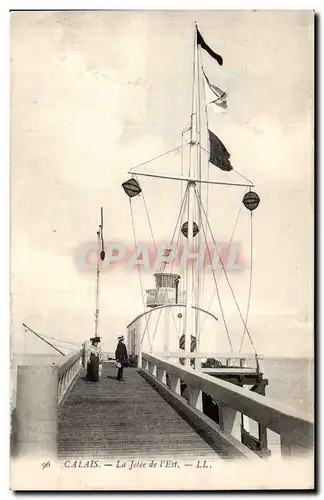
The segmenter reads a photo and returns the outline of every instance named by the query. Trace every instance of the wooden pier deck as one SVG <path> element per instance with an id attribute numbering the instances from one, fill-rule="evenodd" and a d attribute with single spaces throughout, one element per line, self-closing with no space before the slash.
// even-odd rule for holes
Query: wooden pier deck
<path id="1" fill-rule="evenodd" d="M 58 409 L 58 454 L 60 459 L 79 458 L 131 459 L 142 458 L 155 458 L 182 459 L 212 458 L 227 459 L 223 449 L 218 450 L 194 430 L 156 391 L 139 373 L 135 368 L 124 369 L 124 381 L 116 381 L 116 367 L 104 363 L 100 383 L 86 382 L 84 369 Z"/>

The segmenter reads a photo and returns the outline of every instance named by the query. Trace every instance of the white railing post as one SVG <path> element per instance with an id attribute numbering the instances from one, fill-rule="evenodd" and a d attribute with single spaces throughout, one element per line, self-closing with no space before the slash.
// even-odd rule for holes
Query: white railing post
<path id="1" fill-rule="evenodd" d="M 83 364 L 82 360 L 83 354 L 82 350 L 73 355 L 62 365 L 58 369 L 58 403 L 60 404 L 64 396 L 77 376 Z"/>
<path id="2" fill-rule="evenodd" d="M 157 374 L 157 366 L 153 363 L 149 361 L 148 364 L 148 371 L 151 375 L 156 376 Z"/>
<path id="3" fill-rule="evenodd" d="M 240 432 L 241 428 L 241 422 L 240 413 L 236 410 L 224 405 L 219 404 L 219 425 L 222 430 L 227 432 L 232 435 L 236 438 L 240 440 L 241 438 Z"/>
<path id="4" fill-rule="evenodd" d="M 196 388 L 197 387 L 189 386 L 191 387 L 187 387 L 187 398 L 188 404 L 201 411 L 202 412 L 203 411 L 202 396 L 202 392 L 201 390 Z"/>
<path id="5" fill-rule="evenodd" d="M 157 379 L 165 385 L 166 385 L 166 371 L 165 369 L 161 367 L 157 367 L 157 374 L 156 372 Z"/>
<path id="6" fill-rule="evenodd" d="M 245 449 L 256 450 L 261 443 L 262 449 L 266 449 L 267 443 L 267 430 L 271 430 L 281 436 L 281 442 L 282 456 L 296 456 L 311 452 L 313 445 L 313 432 L 314 424 L 311 418 L 270 398 L 264 396 L 253 391 L 248 391 L 234 384 L 182 366 L 178 363 L 173 363 L 163 358 L 163 354 L 143 353 L 143 357 L 148 367 L 145 377 L 164 392 L 168 391 L 170 399 L 185 411 L 198 410 L 201 416 L 202 425 L 205 425 L 207 416 L 203 414 L 203 392 L 209 395 L 219 407 L 219 429 L 225 439 L 229 439 L 228 444 L 242 451 L 242 435 L 244 439 Z M 249 436 L 249 421 L 258 423 L 259 431 L 258 441 L 253 435 Z M 181 380 L 186 387 L 180 399 L 171 394 L 181 396 Z M 167 358 L 179 357 L 179 353 L 170 353 Z M 227 364 L 230 364 L 231 356 L 226 356 Z M 239 356 L 237 360 L 241 365 L 243 357 Z M 163 384 L 165 388 L 158 384 L 157 380 Z M 181 405 L 187 405 L 186 409 Z M 243 427 L 247 432 L 243 433 Z M 153 378 L 158 378 L 154 382 Z"/>
<path id="7" fill-rule="evenodd" d="M 141 358 L 141 365 L 143 369 L 143 370 L 147 371 L 148 369 L 148 362 L 146 358 L 143 358 L 143 355 Z"/>
<path id="8" fill-rule="evenodd" d="M 176 376 L 172 375 L 169 375 L 170 387 L 172 391 L 179 395 L 181 395 L 181 389 L 180 378 Z"/>

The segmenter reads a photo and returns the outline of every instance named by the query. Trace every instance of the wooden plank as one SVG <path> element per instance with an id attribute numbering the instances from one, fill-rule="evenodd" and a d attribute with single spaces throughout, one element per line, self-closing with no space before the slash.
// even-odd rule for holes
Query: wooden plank
<path id="1" fill-rule="evenodd" d="M 154 458 L 158 457 L 175 458 L 217 458 L 217 454 L 193 429 L 140 375 L 135 368 L 124 369 L 125 381 L 116 381 L 116 368 L 104 363 L 101 380 L 97 383 L 84 381 L 85 372 L 79 377 L 67 398 L 59 409 L 58 441 L 58 451 L 60 459 L 69 458 L 103 458 L 107 459 L 138 458 Z"/>

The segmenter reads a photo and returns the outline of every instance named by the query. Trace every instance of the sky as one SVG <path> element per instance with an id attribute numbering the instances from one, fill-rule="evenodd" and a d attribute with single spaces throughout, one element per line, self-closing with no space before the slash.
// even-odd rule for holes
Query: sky
<path id="1" fill-rule="evenodd" d="M 257 347 L 268 355 L 308 355 L 312 353 L 313 288 L 313 13 L 309 11 L 222 11 L 40 12 L 14 12 L 11 16 L 11 278 L 12 352 L 21 353 L 24 349 L 39 350 L 41 346 L 21 327 L 22 321 L 38 332 L 80 343 L 94 334 L 95 273 L 84 270 L 81 265 L 82 248 L 95 240 L 101 205 L 105 215 L 105 241 L 134 244 L 128 199 L 121 187 L 130 168 L 181 144 L 181 132 L 190 119 L 194 21 L 209 45 L 224 57 L 224 65 L 220 67 L 206 55 L 202 54 L 204 67 L 210 79 L 229 93 L 227 114 L 209 113 L 209 125 L 227 146 L 235 169 L 253 181 L 262 201 L 253 215 L 253 280 L 249 326 Z M 117 337 L 143 308 L 137 272 L 121 265 L 101 273 L 100 304 L 100 333 L 107 351 L 112 349 Z M 145 196 L 156 241 L 171 238 L 179 208 L 179 186 L 169 182 L 144 179 L 141 183 Z M 210 190 L 210 223 L 218 241 L 229 241 L 244 189 L 216 187 Z M 242 271 L 229 273 L 240 304 L 245 311 L 249 282 L 249 213 L 242 214 L 235 237 L 241 246 L 244 264 Z M 142 199 L 134 199 L 133 205 L 138 241 L 150 241 L 150 233 Z M 180 172 L 180 152 L 144 167 L 156 172 Z M 234 329 L 238 328 L 233 305 L 223 279 L 224 308 Z M 205 307 L 213 290 L 212 276 L 207 276 L 205 287 Z M 152 273 L 142 274 L 144 288 L 152 288 L 154 283 Z M 224 175 L 215 168 L 208 173 L 214 180 Z M 212 312 L 219 316 L 217 300 L 212 303 Z"/>

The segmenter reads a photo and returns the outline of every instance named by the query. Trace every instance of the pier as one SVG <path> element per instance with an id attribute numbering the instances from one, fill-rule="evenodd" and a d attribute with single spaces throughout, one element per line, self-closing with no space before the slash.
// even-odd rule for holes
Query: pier
<path id="1" fill-rule="evenodd" d="M 298 457 L 313 454 L 314 424 L 309 417 L 272 399 L 217 376 L 217 368 L 196 370 L 180 363 L 179 358 L 198 356 L 198 354 L 172 353 L 172 358 L 160 353 L 140 353 L 138 368 L 126 368 L 124 381 L 117 381 L 115 363 L 104 362 L 100 381 L 96 383 L 85 381 L 85 355 L 82 349 L 72 355 L 62 365 L 36 366 L 18 366 L 14 434 L 13 438 L 15 454 L 24 456 L 31 455 L 54 455 L 60 460 L 84 458 L 127 459 L 133 460 L 164 458 L 173 459 L 266 460 L 269 455 L 266 448 L 266 438 L 267 428 L 280 436 L 281 453 L 283 457 Z M 258 426 L 259 434 L 256 439 L 250 432 L 247 423 L 251 418 Z M 206 411 L 208 400 L 214 402 L 215 412 Z"/>

